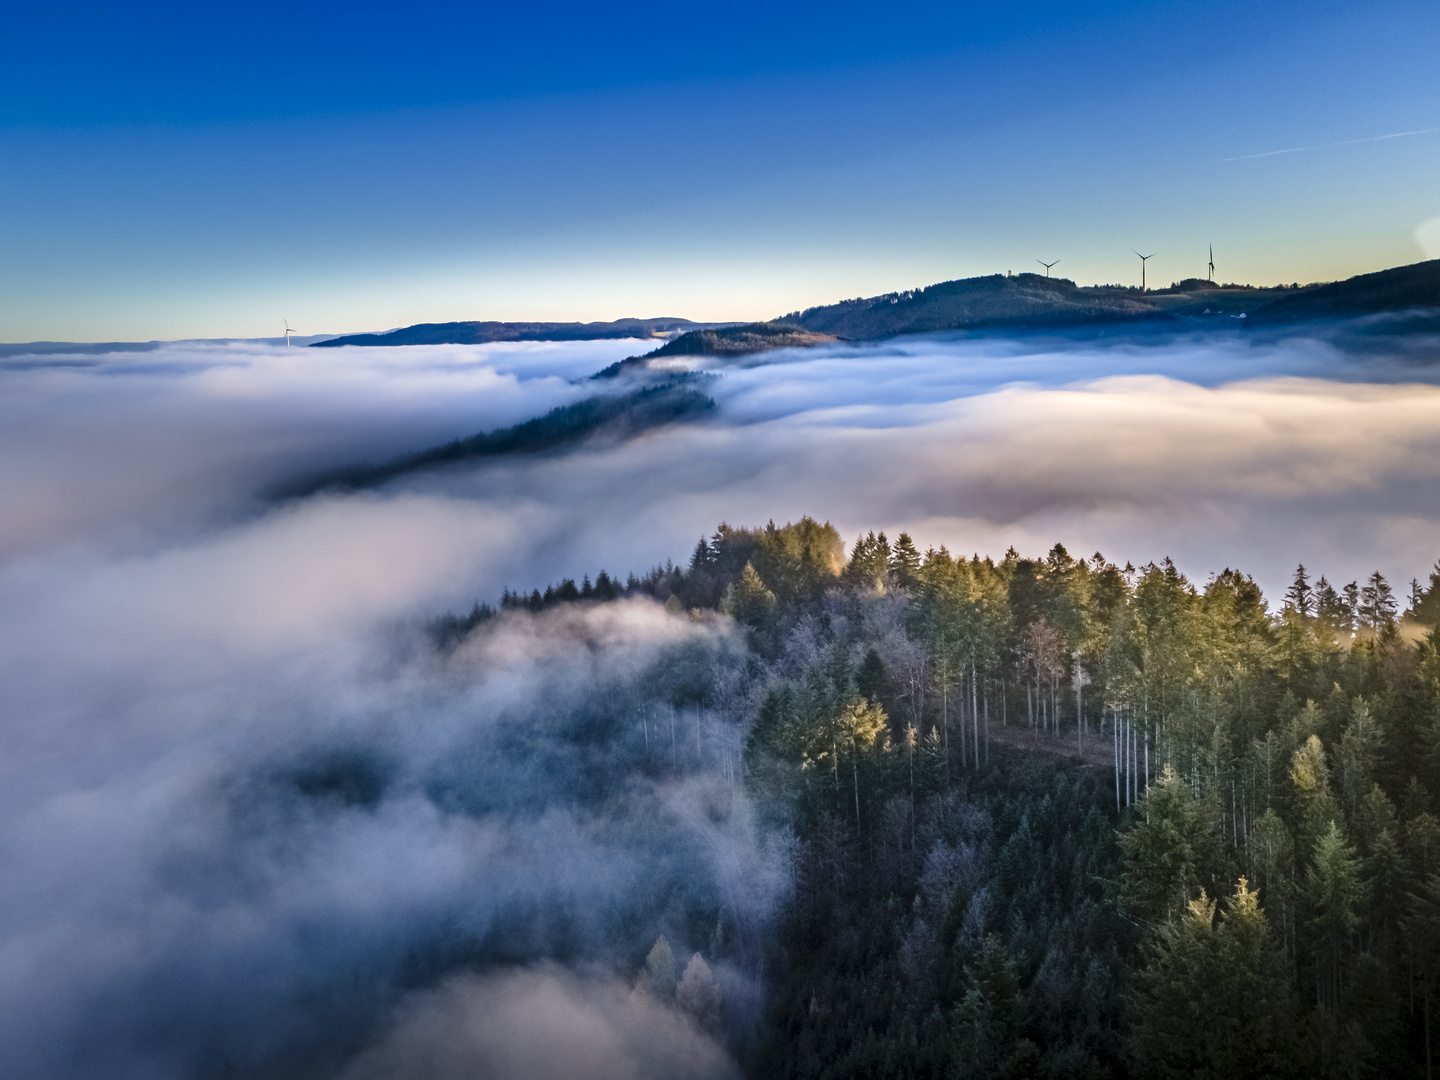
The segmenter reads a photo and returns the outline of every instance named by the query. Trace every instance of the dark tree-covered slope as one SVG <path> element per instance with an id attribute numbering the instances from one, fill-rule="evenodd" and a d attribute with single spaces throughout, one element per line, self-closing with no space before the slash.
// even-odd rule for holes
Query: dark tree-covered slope
<path id="1" fill-rule="evenodd" d="M 849 300 L 791 313 L 773 321 L 747 324 L 699 324 L 682 319 L 628 319 L 599 323 L 539 323 L 461 322 L 417 325 L 386 333 L 349 335 L 315 343 L 327 347 L 348 345 L 472 344 L 497 341 L 610 339 L 681 334 L 647 357 L 631 358 L 630 367 L 654 357 L 673 355 L 738 356 L 772 349 L 816 344 L 832 339 L 877 340 L 905 334 L 991 328 L 1050 330 L 1077 327 L 1174 321 L 1183 316 L 1244 313 L 1262 325 L 1440 308 L 1440 259 L 1323 284 L 1258 290 L 1247 286 L 1217 286 L 1194 278 L 1168 289 L 1147 292 L 1118 286 L 1080 287 L 1070 280 L 1030 274 L 982 276 L 943 282 L 925 288 Z M 1209 325 L 1229 325 L 1221 320 L 1210 320 Z"/>
<path id="2" fill-rule="evenodd" d="M 997 275 L 944 282 L 919 290 L 846 301 L 789 315 L 784 320 L 811 330 L 851 340 L 872 340 L 903 334 L 998 326 L 1046 328 L 1109 322 L 1128 322 L 1168 318 L 1136 290 L 1103 287 L 1079 288 L 1072 281 L 1024 273 L 1011 277 Z"/>
<path id="3" fill-rule="evenodd" d="M 1341 586 L 1299 567 L 1283 598 L 1269 605 L 1252 578 L 1230 569 L 1193 584 L 1168 561 L 1136 568 L 1053 548 L 1041 558 L 959 556 L 870 532 L 848 552 L 835 528 L 806 517 L 791 525 L 720 529 L 698 543 L 687 567 L 669 565 L 623 583 L 607 575 L 517 595 L 435 628 L 447 648 L 461 635 L 557 606 L 646 593 L 692 624 L 732 616 L 746 644 L 729 666 L 675 664 L 659 715 L 681 718 L 694 743 L 680 756 L 667 740 L 636 742 L 645 768 L 676 778 L 707 768 L 744 787 L 765 840 L 781 856 L 782 889 L 771 925 L 740 960 L 726 908 L 711 915 L 707 962 L 739 964 L 764 985 L 764 1017 L 734 1026 L 730 1043 L 750 1076 L 822 1080 L 1050 1078 L 1197 1080 L 1424 1077 L 1433 1073 L 1440 972 L 1440 567 L 1411 584 L 1408 610 L 1379 572 Z M 629 705 L 632 725 L 651 714 Z"/>
<path id="4" fill-rule="evenodd" d="M 649 358 L 677 355 L 732 356 L 744 355 L 774 349 L 813 345 L 834 340 L 834 336 L 803 328 L 792 323 L 776 321 L 745 324 L 739 326 L 701 329 L 687 332 L 650 353 Z"/>
<path id="5" fill-rule="evenodd" d="M 1357 276 L 1343 281 L 1309 286 L 1259 307 L 1249 317 L 1262 323 L 1296 322 L 1319 319 L 1351 317 L 1421 308 L 1440 308 L 1440 259 Z"/>
<path id="6" fill-rule="evenodd" d="M 384 333 L 353 334 L 314 343 L 314 347 L 419 345 L 424 344 L 477 344 L 508 341 L 563 341 L 632 338 L 650 338 L 695 328 L 697 324 L 682 318 L 662 318 L 644 319 L 629 318 L 608 322 L 513 322 L 475 321 L 419 324 Z"/>
<path id="7" fill-rule="evenodd" d="M 714 401 L 704 392 L 703 376 L 681 375 L 662 383 L 624 394 L 600 394 L 571 405 L 558 407 L 541 417 L 511 427 L 478 434 L 377 465 L 359 465 L 335 470 L 277 491 L 277 497 L 296 497 L 329 488 L 368 488 L 402 476 L 472 460 L 559 449 L 593 438 L 623 439 L 678 420 L 696 418 L 714 408 Z"/>

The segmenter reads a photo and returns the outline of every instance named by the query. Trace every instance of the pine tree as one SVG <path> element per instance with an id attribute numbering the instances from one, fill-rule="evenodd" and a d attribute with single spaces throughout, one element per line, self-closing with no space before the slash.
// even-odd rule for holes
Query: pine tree
<path id="1" fill-rule="evenodd" d="M 1291 585 L 1285 594 L 1285 598 L 1290 607 L 1303 616 L 1308 617 L 1312 614 L 1313 602 L 1312 593 L 1304 565 L 1300 564 L 1297 568 Z"/>
<path id="2" fill-rule="evenodd" d="M 719 1028 L 723 1001 L 721 989 L 710 967 L 697 951 L 690 959 L 675 991 L 675 999 L 677 1006 L 689 1013 L 703 1029 L 714 1032 Z"/>
<path id="3" fill-rule="evenodd" d="M 848 752 L 851 762 L 857 830 L 861 827 L 861 811 L 859 773 L 859 764 L 862 757 L 876 749 L 883 749 L 888 729 L 888 720 L 882 707 L 858 695 L 847 702 L 837 719 L 837 753 Z"/>
<path id="4" fill-rule="evenodd" d="M 1394 627 L 1398 607 L 1391 588 L 1386 580 L 1378 570 L 1370 575 L 1360 593 L 1360 600 L 1358 608 L 1361 624 L 1377 634 Z"/>
<path id="5" fill-rule="evenodd" d="M 1357 628 L 1360 609 L 1359 588 L 1356 581 L 1352 581 L 1342 588 L 1344 622 L 1343 629 L 1349 632 L 1354 632 Z"/>
<path id="6" fill-rule="evenodd" d="M 1124 906 L 1143 923 L 1155 929 L 1184 907 L 1209 878 L 1218 861 L 1217 843 L 1188 787 L 1168 765 L 1140 802 L 1140 814 L 1134 825 L 1120 836 L 1120 846 L 1125 861 L 1119 889 Z"/>
<path id="7" fill-rule="evenodd" d="M 882 587 L 884 580 L 890 571 L 891 548 L 883 532 L 878 535 L 872 531 L 865 536 L 857 538 L 845 574 L 846 579 L 854 584 L 872 588 Z"/>
<path id="8" fill-rule="evenodd" d="M 1424 1043 L 1427 1079 L 1433 1075 L 1433 1056 L 1431 1027 L 1436 993 L 1440 988 L 1440 874 L 1432 874 L 1418 893 L 1411 896 L 1408 912 L 1401 925 L 1404 934 L 1407 956 L 1419 977 L 1423 1006 Z"/>
<path id="9" fill-rule="evenodd" d="M 1255 894 L 1242 877 L 1217 927 L 1216 906 L 1203 892 L 1167 925 L 1151 947 L 1149 962 L 1142 974 L 1133 1043 L 1142 1074 L 1166 1080 L 1220 1080 L 1284 1076 L 1291 1073 L 1295 1033 L 1293 1002 L 1282 962 Z"/>
<path id="10" fill-rule="evenodd" d="M 966 967 L 964 996 L 955 1008 L 952 1025 L 954 1040 L 952 1074 L 959 1080 L 989 1080 L 1017 1075 L 1030 1047 L 1021 1045 L 1021 1001 L 1015 973 L 999 939 L 992 934 L 985 938 L 974 961 Z"/>
<path id="11" fill-rule="evenodd" d="M 1295 820 L 1297 846 L 1301 852 L 1312 850 L 1319 839 L 1343 814 L 1330 789 L 1330 776 L 1324 747 L 1318 736 L 1311 734 L 1293 756 L 1291 773 L 1297 812 Z"/>
<path id="12" fill-rule="evenodd" d="M 1415 621 L 1424 626 L 1434 627 L 1440 623 L 1440 562 L 1437 562 L 1429 575 L 1428 586 L 1419 590 L 1411 605 L 1410 615 Z"/>
<path id="13" fill-rule="evenodd" d="M 872 702 L 883 704 L 890 698 L 891 686 L 888 672 L 878 651 L 872 647 L 867 652 L 856 674 L 855 681 L 858 692 Z"/>
<path id="14" fill-rule="evenodd" d="M 1346 841 L 1338 826 L 1332 822 L 1316 844 L 1313 859 L 1306 878 L 1304 894 L 1309 915 L 1307 925 L 1315 967 L 1317 1002 L 1332 1010 L 1337 1007 L 1342 990 L 1343 967 L 1350 948 L 1352 936 L 1360 923 L 1359 909 L 1364 897 L 1364 887 L 1355 850 Z"/>
<path id="15" fill-rule="evenodd" d="M 732 616 L 738 621 L 758 631 L 768 630 L 775 621 L 778 606 L 775 594 L 768 589 L 753 565 L 747 561 L 738 580 L 729 587 L 721 604 L 721 611 Z"/>
<path id="16" fill-rule="evenodd" d="M 909 587 L 915 583 L 922 562 L 920 554 L 909 534 L 901 531 L 892 547 L 890 559 L 890 570 L 902 587 Z"/>
<path id="17" fill-rule="evenodd" d="M 640 987 L 651 996 L 663 1001 L 668 1001 L 673 997 L 675 990 L 675 962 L 672 949 L 665 937 L 661 935 L 656 941 L 647 955 L 640 981 Z"/>

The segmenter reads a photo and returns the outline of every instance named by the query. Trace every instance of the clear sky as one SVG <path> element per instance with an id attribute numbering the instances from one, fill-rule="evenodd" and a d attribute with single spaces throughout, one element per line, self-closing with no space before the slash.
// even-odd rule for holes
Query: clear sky
<path id="1" fill-rule="evenodd" d="M 461 318 L 767 317 L 814 303 L 1061 260 L 1055 271 L 1083 283 L 1139 281 L 1134 248 L 1153 252 L 1151 282 L 1201 275 L 1212 242 L 1220 279 L 1266 283 L 1330 279 L 1439 254 L 1440 190 L 1440 5 L 1425 3 L 1208 3 L 1014 4 L 491 4 L 8 5 L 0 76 L 0 340 L 87 340 L 274 335 L 285 318 L 305 333 L 340 332 Z"/>

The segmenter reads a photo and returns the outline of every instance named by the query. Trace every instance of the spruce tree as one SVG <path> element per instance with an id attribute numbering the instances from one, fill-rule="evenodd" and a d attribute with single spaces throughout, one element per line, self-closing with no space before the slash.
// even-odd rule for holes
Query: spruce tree
<path id="1" fill-rule="evenodd" d="M 1309 617 L 1312 613 L 1313 604 L 1312 593 L 1304 565 L 1300 564 L 1297 568 L 1291 585 L 1284 595 L 1288 604 L 1302 616 Z"/>
<path id="2" fill-rule="evenodd" d="M 901 531 L 891 548 L 890 563 L 890 571 L 902 587 L 909 587 L 915 583 L 922 561 L 920 553 L 908 533 Z"/>

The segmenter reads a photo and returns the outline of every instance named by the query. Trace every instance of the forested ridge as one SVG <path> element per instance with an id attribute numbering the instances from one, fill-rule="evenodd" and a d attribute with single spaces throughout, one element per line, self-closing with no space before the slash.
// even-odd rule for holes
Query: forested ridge
<path id="1" fill-rule="evenodd" d="M 810 1077 L 1429 1076 L 1440 971 L 1440 653 L 1440 568 L 1398 596 L 1382 575 L 1338 586 L 1299 567 L 1285 596 L 1270 606 L 1252 579 L 1229 568 L 1198 585 L 1166 561 L 1137 567 L 1074 557 L 1058 544 L 1044 558 L 959 556 L 870 533 L 847 549 L 833 527 L 807 519 L 783 527 L 721 528 L 698 544 L 687 565 L 503 596 L 501 612 L 650 594 L 681 619 L 735 618 L 749 642 L 743 658 L 672 679 L 669 740 L 646 719 L 644 746 L 657 773 L 708 761 L 748 792 L 774 848 L 786 852 L 791 880 L 782 910 L 755 954 L 767 995 L 764 1021 L 738 1049 L 752 1075 Z M 497 613 L 483 607 L 435 627 L 450 642 Z M 693 754 L 676 738 L 676 709 L 694 712 Z"/>

